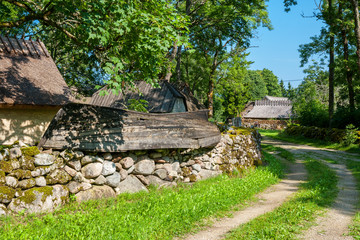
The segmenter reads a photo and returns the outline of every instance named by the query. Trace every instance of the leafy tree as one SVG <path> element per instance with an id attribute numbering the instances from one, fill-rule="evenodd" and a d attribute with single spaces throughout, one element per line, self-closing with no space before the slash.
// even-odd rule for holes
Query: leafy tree
<path id="1" fill-rule="evenodd" d="M 52 56 L 68 81 L 81 84 L 89 80 L 96 83 L 101 82 L 108 84 L 112 88 L 119 90 L 125 84 L 131 84 L 136 80 L 142 79 L 150 83 L 155 83 L 160 73 L 164 72 L 168 64 L 166 56 L 174 41 L 186 45 L 185 39 L 178 37 L 186 33 L 187 20 L 177 12 L 170 1 L 166 0 L 131 1 L 123 0 L 103 0 L 99 1 L 85 0 L 55 0 L 51 1 L 45 0 L 32 1 L 22 0 L 17 1 L 9 0 L 2 0 L 0 4 L 0 28 L 2 34 L 6 33 L 30 36 L 39 36 L 50 48 Z"/>
<path id="2" fill-rule="evenodd" d="M 258 100 L 264 98 L 268 93 L 266 86 L 266 84 L 262 78 L 258 71 L 250 70 L 248 70 L 246 75 L 245 78 L 245 82 L 249 87 L 249 91 L 250 99 L 253 100 Z"/>
<path id="3" fill-rule="evenodd" d="M 267 95 L 280 97 L 282 95 L 281 91 L 281 87 L 280 87 L 278 78 L 272 71 L 265 68 L 260 73 L 260 74 L 266 85 L 266 86 L 268 93 L 269 94 Z"/>
<path id="4" fill-rule="evenodd" d="M 288 96 L 287 95 L 287 92 L 285 87 L 283 79 L 282 81 L 281 79 L 280 84 L 281 96 L 284 97 Z"/>

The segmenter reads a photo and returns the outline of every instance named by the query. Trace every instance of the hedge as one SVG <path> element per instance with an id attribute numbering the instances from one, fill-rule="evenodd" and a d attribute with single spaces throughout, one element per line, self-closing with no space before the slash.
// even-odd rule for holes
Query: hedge
<path id="1" fill-rule="evenodd" d="M 307 127 L 294 124 L 295 125 L 290 125 L 283 131 L 287 134 L 290 135 L 303 136 L 309 138 L 327 141 L 337 143 L 341 143 L 344 138 L 346 133 L 345 130 L 341 129 L 331 128 Z"/>

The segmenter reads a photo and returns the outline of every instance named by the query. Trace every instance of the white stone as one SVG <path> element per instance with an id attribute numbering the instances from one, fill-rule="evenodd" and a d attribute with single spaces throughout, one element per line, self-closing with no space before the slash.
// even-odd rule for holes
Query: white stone
<path id="1" fill-rule="evenodd" d="M 80 151 L 75 151 L 73 154 L 75 159 L 80 159 L 84 157 L 84 153 Z"/>
<path id="2" fill-rule="evenodd" d="M 100 176 L 96 178 L 94 184 L 99 185 L 104 185 L 106 182 L 106 178 L 102 175 L 100 175 Z"/>
<path id="3" fill-rule="evenodd" d="M 113 157 L 112 157 L 111 153 L 105 153 L 103 156 L 104 160 L 112 160 Z"/>
<path id="4" fill-rule="evenodd" d="M 5 205 L 4 204 L 0 204 L 0 216 L 6 215 L 7 213 L 7 209 Z"/>
<path id="5" fill-rule="evenodd" d="M 34 156 L 34 162 L 35 166 L 48 166 L 53 164 L 55 160 L 55 156 L 45 153 L 41 153 Z"/>
<path id="6" fill-rule="evenodd" d="M 130 167 L 130 168 L 126 170 L 128 175 L 129 174 L 130 174 L 134 171 L 135 167 L 134 165 Z"/>
<path id="7" fill-rule="evenodd" d="M 107 176 L 113 174 L 115 171 L 116 173 L 116 168 L 115 163 L 114 163 L 110 161 L 104 161 L 102 172 L 103 177 L 104 176 Z"/>
<path id="8" fill-rule="evenodd" d="M 22 156 L 22 153 L 20 148 L 14 147 L 16 148 L 12 148 L 11 147 L 10 152 L 11 159 L 18 158 Z"/>
<path id="9" fill-rule="evenodd" d="M 41 187 L 47 186 L 46 185 L 46 180 L 44 176 L 40 176 L 35 178 L 35 182 L 36 186 Z"/>
<path id="10" fill-rule="evenodd" d="M 70 160 L 72 161 L 68 161 L 67 164 L 68 166 L 76 170 L 76 171 L 80 171 L 81 169 L 81 164 L 80 160 Z"/>
<path id="11" fill-rule="evenodd" d="M 92 163 L 88 164 L 82 168 L 81 172 L 85 178 L 95 178 L 99 176 L 102 172 L 103 168 L 103 164 L 99 162 L 94 162 L 96 163 Z"/>
<path id="12" fill-rule="evenodd" d="M 205 162 L 204 164 L 204 168 L 208 170 L 210 170 L 212 168 L 212 164 L 209 162 Z"/>
<path id="13" fill-rule="evenodd" d="M 85 191 L 82 191 L 78 193 L 75 195 L 77 203 L 78 202 L 87 201 L 92 199 L 96 199 L 105 198 L 115 197 L 115 191 L 110 187 L 105 185 L 103 186 L 93 186 L 92 188 Z"/>
<path id="14" fill-rule="evenodd" d="M 16 188 L 18 184 L 18 180 L 14 177 L 10 176 L 6 176 L 5 179 L 5 184 L 10 187 L 15 188 Z"/>
<path id="15" fill-rule="evenodd" d="M 80 183 L 75 181 L 71 181 L 67 186 L 69 189 L 70 193 L 76 194 L 77 193 L 80 191 L 85 191 L 92 188 L 92 185 L 89 183 L 84 183 L 86 182 Z"/>
<path id="16" fill-rule="evenodd" d="M 198 172 L 202 171 L 201 170 L 201 166 L 198 164 L 194 164 L 193 166 L 192 164 L 192 169 Z"/>
<path id="17" fill-rule="evenodd" d="M 75 181 L 80 182 L 89 182 L 89 180 L 84 177 L 82 173 L 78 172 L 77 173 L 73 178 Z"/>
<path id="18" fill-rule="evenodd" d="M 103 163 L 104 161 L 101 157 L 97 156 L 93 156 L 88 155 L 84 156 L 81 160 L 81 164 L 82 166 L 92 163 Z"/>
<path id="19" fill-rule="evenodd" d="M 127 178 L 128 174 L 128 173 L 125 169 L 121 169 L 119 173 L 120 173 L 121 177 L 121 180 L 123 180 Z"/>
<path id="20" fill-rule="evenodd" d="M 65 166 L 64 169 L 71 177 L 74 177 L 76 175 L 77 171 L 74 169 L 68 166 Z"/>

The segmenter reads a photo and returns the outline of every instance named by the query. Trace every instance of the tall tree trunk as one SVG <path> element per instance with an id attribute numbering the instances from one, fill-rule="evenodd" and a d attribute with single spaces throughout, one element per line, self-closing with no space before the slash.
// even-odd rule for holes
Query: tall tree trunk
<path id="1" fill-rule="evenodd" d="M 164 80 L 168 82 L 170 82 L 170 79 L 172 75 L 172 71 L 171 66 L 172 61 L 174 60 L 177 54 L 178 48 L 176 40 L 174 43 L 173 50 L 170 56 L 169 57 L 169 65 L 167 69 L 167 72 Z"/>
<path id="2" fill-rule="evenodd" d="M 346 77 L 348 88 L 349 101 L 350 111 L 353 112 L 355 111 L 355 101 L 354 97 L 353 78 L 353 74 L 351 69 L 349 65 L 349 45 L 347 35 L 348 35 L 348 31 L 347 27 L 343 24 L 341 32 L 343 44 L 344 55 L 345 69 L 346 73 Z M 341 3 L 339 6 L 339 15 L 342 19 L 342 9 L 343 7 Z"/>
<path id="3" fill-rule="evenodd" d="M 207 117 L 212 118 L 213 116 L 214 110 L 213 106 L 214 96 L 214 79 L 214 75 L 212 72 L 209 77 L 209 83 L 208 96 L 208 102 L 209 116 Z"/>
<path id="4" fill-rule="evenodd" d="M 179 45 L 177 57 L 176 73 L 176 78 L 178 83 L 182 82 L 181 81 L 181 60 L 182 48 L 182 44 L 180 47 Z"/>
<path id="5" fill-rule="evenodd" d="M 334 53 L 335 40 L 334 31 L 334 11 L 333 0 L 329 0 L 328 17 L 329 17 L 328 22 L 330 29 L 330 36 L 329 57 L 329 125 L 330 129 L 332 126 L 332 122 L 334 110 L 334 80 L 335 76 L 334 72 L 335 68 L 335 63 L 334 58 L 335 60 Z"/>
<path id="6" fill-rule="evenodd" d="M 359 11 L 358 0 L 351 0 L 351 2 L 353 6 L 354 16 L 355 24 L 355 28 L 356 44 L 357 52 L 356 50 L 357 58 L 358 71 L 360 74 L 360 20 Z"/>

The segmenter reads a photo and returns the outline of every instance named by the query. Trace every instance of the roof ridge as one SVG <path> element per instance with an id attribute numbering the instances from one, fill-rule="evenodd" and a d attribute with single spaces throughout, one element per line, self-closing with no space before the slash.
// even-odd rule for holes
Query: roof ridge
<path id="1" fill-rule="evenodd" d="M 4 52 L 8 54 L 22 55 L 26 56 L 28 55 L 40 57 L 44 56 L 45 57 L 50 57 L 50 55 L 47 50 L 43 43 L 39 39 L 38 37 L 36 41 L 35 41 L 30 37 L 27 41 L 23 38 L 19 39 L 19 38 L 0 35 L 0 52 Z"/>

